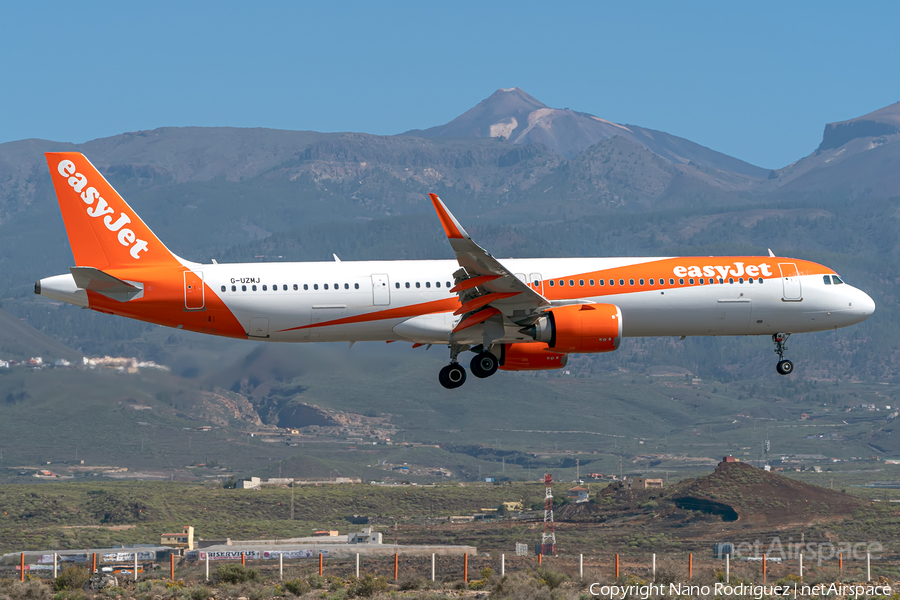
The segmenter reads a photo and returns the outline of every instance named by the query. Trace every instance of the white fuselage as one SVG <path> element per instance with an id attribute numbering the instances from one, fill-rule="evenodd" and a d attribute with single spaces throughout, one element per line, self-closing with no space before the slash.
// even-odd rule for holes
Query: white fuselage
<path id="1" fill-rule="evenodd" d="M 240 321 L 251 336 L 279 342 L 401 340 L 422 343 L 445 343 L 459 317 L 446 310 L 415 316 L 401 310 L 456 297 L 450 290 L 458 264 L 451 260 L 213 264 L 194 268 Z M 809 332 L 833 329 L 858 323 L 871 315 L 875 304 L 865 293 L 849 285 L 825 285 L 820 275 L 794 277 L 793 300 L 785 300 L 785 289 L 780 277 L 699 285 L 669 289 L 651 285 L 589 287 L 577 285 L 567 289 L 567 297 L 619 306 L 623 314 L 623 337 L 658 336 L 759 335 L 781 332 Z M 571 273 L 603 271 L 661 260 L 654 258 L 569 258 L 561 259 L 510 259 L 502 262 L 528 284 L 538 280 L 544 288 L 550 279 L 569 278 Z M 508 329 L 505 341 L 527 340 L 516 329 Z M 472 341 L 480 339 L 480 328 L 473 328 Z M 661 272 L 659 277 L 668 278 L 672 274 Z M 315 326 L 337 320 L 335 325 Z"/>

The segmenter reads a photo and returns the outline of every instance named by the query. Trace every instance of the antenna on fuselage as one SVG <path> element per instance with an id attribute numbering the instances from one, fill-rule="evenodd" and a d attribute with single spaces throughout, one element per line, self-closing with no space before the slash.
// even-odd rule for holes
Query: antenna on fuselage
<path id="1" fill-rule="evenodd" d="M 768 250 L 769 257 L 776 257 L 770 248 Z"/>

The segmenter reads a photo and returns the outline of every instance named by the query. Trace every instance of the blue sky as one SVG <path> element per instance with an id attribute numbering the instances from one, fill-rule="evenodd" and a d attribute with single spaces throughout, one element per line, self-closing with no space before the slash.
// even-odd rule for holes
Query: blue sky
<path id="1" fill-rule="evenodd" d="M 235 126 L 390 134 L 446 123 L 500 88 L 517 86 L 548 105 L 585 111 L 610 120 L 664 130 L 764 167 L 779 168 L 815 150 L 825 123 L 852 118 L 900 100 L 898 71 L 900 3 L 776 2 L 572 2 L 299 2 L 3 3 L 0 7 L 0 142 L 31 138 L 76 142 L 159 126 Z"/>

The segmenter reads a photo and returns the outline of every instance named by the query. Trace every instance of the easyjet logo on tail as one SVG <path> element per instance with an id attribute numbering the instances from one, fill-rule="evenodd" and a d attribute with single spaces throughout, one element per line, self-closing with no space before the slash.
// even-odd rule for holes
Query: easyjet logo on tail
<path id="1" fill-rule="evenodd" d="M 772 276 L 770 265 L 766 263 L 762 263 L 758 265 L 746 265 L 742 262 L 735 262 L 730 265 L 708 266 L 678 266 L 673 269 L 674 275 L 678 277 L 714 277 L 717 275 L 722 278 L 729 277 L 741 277 L 745 275 L 749 277 Z"/>
<path id="2" fill-rule="evenodd" d="M 117 219 L 113 216 L 116 212 L 94 187 L 88 185 L 87 179 L 82 173 L 77 173 L 75 164 L 69 160 L 62 160 L 57 166 L 59 174 L 67 179 L 68 183 L 81 198 L 87 206 L 86 213 L 93 218 L 101 218 L 105 226 L 110 232 L 115 233 L 118 241 L 122 246 L 130 247 L 130 255 L 135 259 L 141 259 L 140 253 L 148 251 L 148 242 L 138 238 L 132 229 L 124 227 L 132 221 L 125 213 L 120 213 Z"/>

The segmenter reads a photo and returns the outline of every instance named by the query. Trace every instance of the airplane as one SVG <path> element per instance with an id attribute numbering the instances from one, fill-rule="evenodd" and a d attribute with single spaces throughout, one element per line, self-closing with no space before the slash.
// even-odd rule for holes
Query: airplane
<path id="1" fill-rule="evenodd" d="M 429 195 L 456 260 L 343 261 L 266 263 L 204 264 L 189 261 L 171 253 L 84 155 L 72 151 L 45 154 L 76 265 L 68 273 L 42 279 L 35 283 L 36 294 L 92 310 L 199 333 L 270 342 L 408 342 L 415 346 L 447 346 L 451 361 L 439 371 L 439 383 L 449 390 L 462 386 L 468 375 L 458 359 L 463 352 L 475 353 L 468 368 L 477 379 L 492 376 L 498 371 L 546 370 L 564 368 L 569 354 L 615 352 L 623 337 L 771 335 L 778 356 L 777 373 L 791 374 L 794 363 L 784 358 L 787 339 L 794 333 L 831 330 L 859 323 L 873 314 L 876 305 L 866 293 L 848 284 L 832 269 L 806 260 L 770 256 L 551 258 L 498 260 L 476 243 L 436 194 Z"/>

